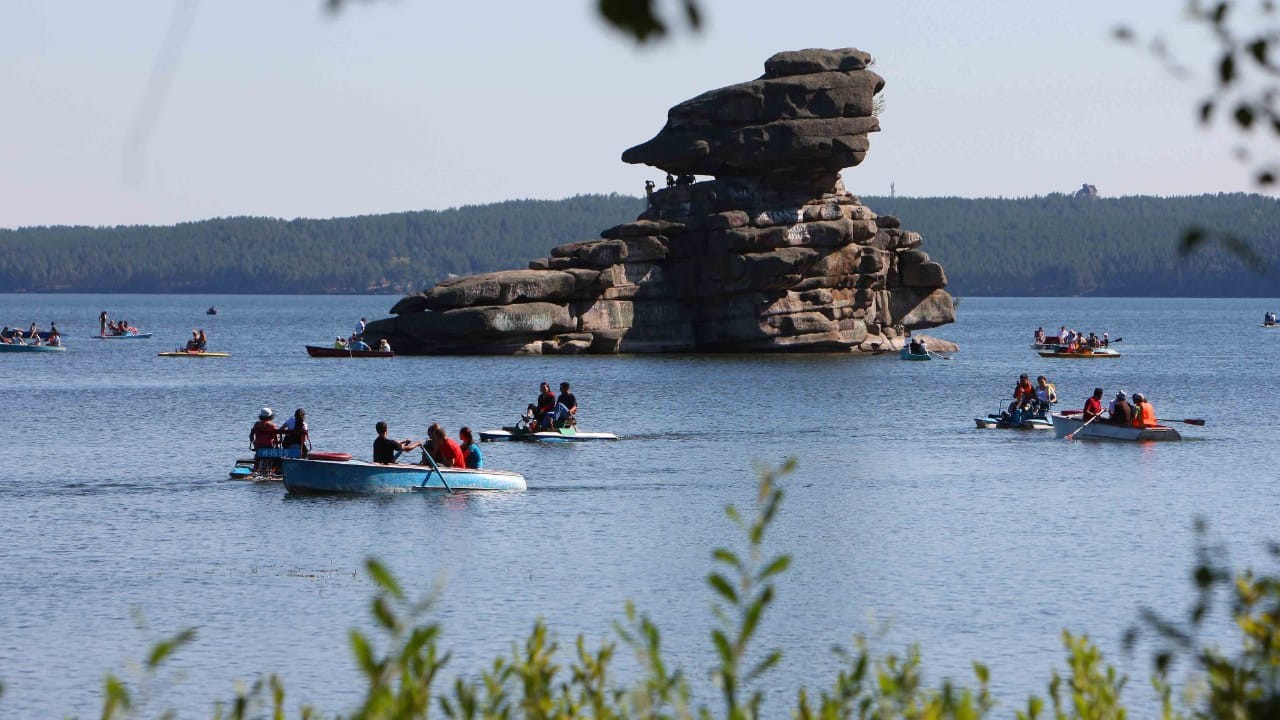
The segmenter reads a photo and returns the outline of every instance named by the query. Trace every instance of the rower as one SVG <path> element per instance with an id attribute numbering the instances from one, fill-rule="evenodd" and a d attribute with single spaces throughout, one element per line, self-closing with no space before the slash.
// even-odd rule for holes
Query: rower
<path id="1" fill-rule="evenodd" d="M 1086 401 L 1082 413 L 1082 418 L 1086 423 L 1101 414 L 1102 410 L 1101 402 L 1104 392 L 1102 388 L 1095 388 L 1093 395 Z"/>
<path id="2" fill-rule="evenodd" d="M 1146 428 L 1158 426 L 1155 410 L 1151 403 L 1148 402 L 1142 393 L 1135 393 L 1134 398 L 1134 411 L 1131 426 L 1138 428 Z"/>

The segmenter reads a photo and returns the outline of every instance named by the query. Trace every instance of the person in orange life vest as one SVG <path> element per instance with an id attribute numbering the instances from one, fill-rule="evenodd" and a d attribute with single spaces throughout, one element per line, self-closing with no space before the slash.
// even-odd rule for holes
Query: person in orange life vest
<path id="1" fill-rule="evenodd" d="M 1082 416 L 1083 420 L 1087 422 L 1102 412 L 1101 400 L 1103 396 L 1104 392 L 1102 388 L 1096 388 L 1093 394 L 1085 403 Z"/>
<path id="2" fill-rule="evenodd" d="M 1141 393 L 1134 394 L 1134 411 L 1133 415 L 1132 426 L 1137 428 L 1154 427 L 1158 425 L 1154 408 L 1151 403 L 1146 400 L 1145 396 Z"/>
<path id="3" fill-rule="evenodd" d="M 1021 374 L 1018 381 L 1013 394 L 1013 400 L 1009 406 L 1007 411 L 1011 414 L 1018 408 L 1030 402 L 1035 396 L 1035 390 L 1026 374 Z"/>

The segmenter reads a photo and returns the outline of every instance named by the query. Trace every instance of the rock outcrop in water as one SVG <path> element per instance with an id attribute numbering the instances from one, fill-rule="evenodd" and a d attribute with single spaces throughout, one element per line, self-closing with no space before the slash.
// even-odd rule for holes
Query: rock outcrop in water
<path id="1" fill-rule="evenodd" d="M 821 351 L 860 350 L 894 346 L 901 329 L 927 328 L 954 321 L 954 307 L 943 268 L 920 249 L 921 236 L 900 227 L 897 218 L 877 215 L 844 189 L 839 171 L 861 163 L 869 147 L 868 134 L 879 130 L 874 101 L 884 81 L 868 68 L 870 56 L 856 49 L 787 51 L 768 59 L 762 78 L 707 92 L 670 109 L 666 126 L 652 140 L 625 151 L 623 161 L 654 166 L 669 173 L 668 187 L 650 191 L 648 208 L 636 221 L 604 230 L 600 238 L 561 245 L 526 268 L 451 279 L 402 300 L 390 310 L 396 316 L 370 324 L 366 335 L 375 341 L 385 336 L 399 352 L 434 354 Z M 696 183 L 696 175 L 711 175 L 715 179 Z"/>

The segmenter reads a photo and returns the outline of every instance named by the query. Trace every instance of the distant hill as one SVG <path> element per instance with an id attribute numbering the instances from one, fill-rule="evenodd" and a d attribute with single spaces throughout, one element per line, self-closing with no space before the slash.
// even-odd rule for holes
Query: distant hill
<path id="1" fill-rule="evenodd" d="M 419 290 L 448 276 L 522 267 L 561 243 L 596 237 L 601 229 L 633 219 L 644 209 L 644 199 L 613 194 L 580 196 L 558 201 L 518 200 L 439 211 L 423 211 L 322 220 L 254 218 L 224 218 L 169 226 L 47 227 L 0 230 L 0 292 L 403 293 Z M 925 251 L 945 265 L 953 295 L 1280 296 L 1280 201 L 1259 195 L 1227 194 L 1164 198 L 1147 197 L 1095 198 L 1055 194 L 1043 197 L 1000 199 L 862 197 L 875 212 L 900 216 L 904 226 L 923 234 Z M 1192 225 L 1244 242 L 1273 269 L 1256 273 L 1220 243 L 1208 242 L 1185 258 L 1178 254 L 1179 240 Z"/>

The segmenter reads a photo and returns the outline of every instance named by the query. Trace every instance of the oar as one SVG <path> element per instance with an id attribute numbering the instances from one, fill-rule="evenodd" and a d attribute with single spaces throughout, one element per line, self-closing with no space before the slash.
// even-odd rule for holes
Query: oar
<path id="1" fill-rule="evenodd" d="M 1207 422 L 1203 419 L 1161 419 L 1157 418 L 1157 422 L 1172 422 L 1181 423 L 1198 426 L 1204 426 Z"/>
<path id="2" fill-rule="evenodd" d="M 434 471 L 440 478 L 442 482 L 450 494 L 454 493 L 448 484 L 446 479 L 431 455 L 428 451 L 425 443 L 421 445 L 422 455 L 428 462 Z M 425 487 L 427 480 L 429 480 L 430 474 L 424 480 L 423 487 Z"/>
<path id="3" fill-rule="evenodd" d="M 1064 439 L 1071 440 L 1073 439 L 1075 435 L 1101 416 L 1101 413 L 1095 415 L 1087 421 L 1079 428 L 1071 433 L 1065 436 Z"/>
<path id="4" fill-rule="evenodd" d="M 952 358 L 937 352 L 926 349 L 926 353 L 929 355 L 939 357 L 943 359 L 948 361 L 952 360 Z"/>

